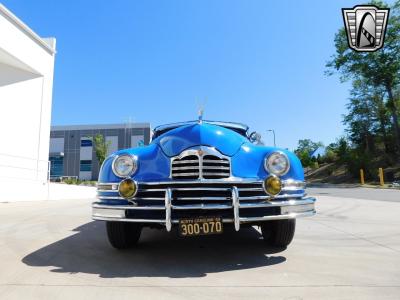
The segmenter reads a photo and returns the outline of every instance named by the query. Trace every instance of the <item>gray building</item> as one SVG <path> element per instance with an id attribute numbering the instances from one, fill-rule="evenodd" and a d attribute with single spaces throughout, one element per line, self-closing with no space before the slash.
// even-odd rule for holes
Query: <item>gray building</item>
<path id="1" fill-rule="evenodd" d="M 110 145 L 108 154 L 121 149 L 144 146 L 150 142 L 150 133 L 151 131 L 149 123 L 129 123 L 125 124 L 86 125 L 56 126 L 51 127 L 49 159 L 51 163 L 51 178 L 64 176 L 73 177 L 77 177 L 82 180 L 97 180 L 100 166 L 96 156 L 93 141 L 93 137 L 98 134 L 102 134 Z"/>

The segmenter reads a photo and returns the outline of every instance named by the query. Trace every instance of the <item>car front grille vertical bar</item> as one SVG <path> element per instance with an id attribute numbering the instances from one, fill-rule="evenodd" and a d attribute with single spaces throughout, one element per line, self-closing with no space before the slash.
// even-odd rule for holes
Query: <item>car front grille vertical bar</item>
<path id="1" fill-rule="evenodd" d="M 240 229 L 240 222 L 239 209 L 240 205 L 239 200 L 239 194 L 238 190 L 236 186 L 233 186 L 232 189 L 232 203 L 234 215 L 234 226 L 236 231 L 239 231 Z"/>
<path id="2" fill-rule="evenodd" d="M 165 192 L 165 223 L 166 229 L 169 233 L 171 231 L 172 227 L 171 213 L 172 201 L 172 192 L 170 188 L 168 188 Z"/>

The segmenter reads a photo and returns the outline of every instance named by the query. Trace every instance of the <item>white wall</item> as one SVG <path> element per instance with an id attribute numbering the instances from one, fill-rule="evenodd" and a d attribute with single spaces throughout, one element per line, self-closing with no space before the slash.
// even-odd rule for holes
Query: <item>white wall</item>
<path id="1" fill-rule="evenodd" d="M 0 190 L 1 188 L 0 200 L 6 201 L 10 199 L 28 200 L 33 198 L 46 199 L 48 190 L 47 177 L 52 97 L 53 74 L 55 50 L 55 39 L 42 39 L 4 7 L 0 4 L 0 117 Z"/>

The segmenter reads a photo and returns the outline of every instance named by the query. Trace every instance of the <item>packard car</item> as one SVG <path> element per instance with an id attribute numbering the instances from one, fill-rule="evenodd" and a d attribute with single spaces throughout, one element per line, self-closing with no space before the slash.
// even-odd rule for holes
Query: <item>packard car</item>
<path id="1" fill-rule="evenodd" d="M 122 150 L 114 153 L 105 160 L 101 168 L 97 187 L 98 200 L 92 204 L 92 219 L 105 221 L 109 241 L 113 247 L 120 249 L 131 247 L 137 243 L 143 227 L 150 227 L 171 230 L 184 237 L 221 233 L 226 229 L 239 231 L 243 227 L 258 226 L 267 245 L 285 248 L 292 240 L 295 232 L 296 218 L 315 215 L 315 198 L 306 197 L 304 175 L 302 166 L 296 155 L 286 150 L 260 145 L 258 133 L 249 134 L 248 126 L 242 124 L 226 122 L 205 121 L 201 120 L 160 126 L 154 129 L 151 143 L 147 146 Z"/>

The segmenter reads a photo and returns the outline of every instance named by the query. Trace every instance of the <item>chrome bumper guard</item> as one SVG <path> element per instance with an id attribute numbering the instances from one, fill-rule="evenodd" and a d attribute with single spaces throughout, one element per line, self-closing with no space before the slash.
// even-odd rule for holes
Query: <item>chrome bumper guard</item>
<path id="1" fill-rule="evenodd" d="M 203 204 L 181 205 L 172 205 L 172 188 L 165 189 L 165 205 L 140 206 L 128 205 L 106 205 L 96 201 L 92 205 L 92 216 L 93 220 L 112 221 L 148 223 L 164 224 L 167 230 L 171 232 L 172 224 L 180 223 L 178 219 L 172 219 L 172 210 L 190 210 L 194 209 L 209 210 L 233 209 L 233 219 L 226 218 L 222 219 L 224 223 L 233 223 L 236 231 L 240 231 L 240 224 L 247 223 L 273 220 L 290 219 L 315 215 L 315 198 L 309 197 L 305 197 L 298 199 L 291 199 L 275 201 L 273 199 L 264 202 L 254 203 L 240 203 L 238 189 L 234 186 L 231 190 L 232 205 L 218 204 Z M 126 218 L 126 210 L 165 210 L 165 219 L 138 219 Z M 280 207 L 281 211 L 280 215 L 273 215 L 257 217 L 240 217 L 240 209 L 251 208 L 267 208 L 269 207 Z"/>

